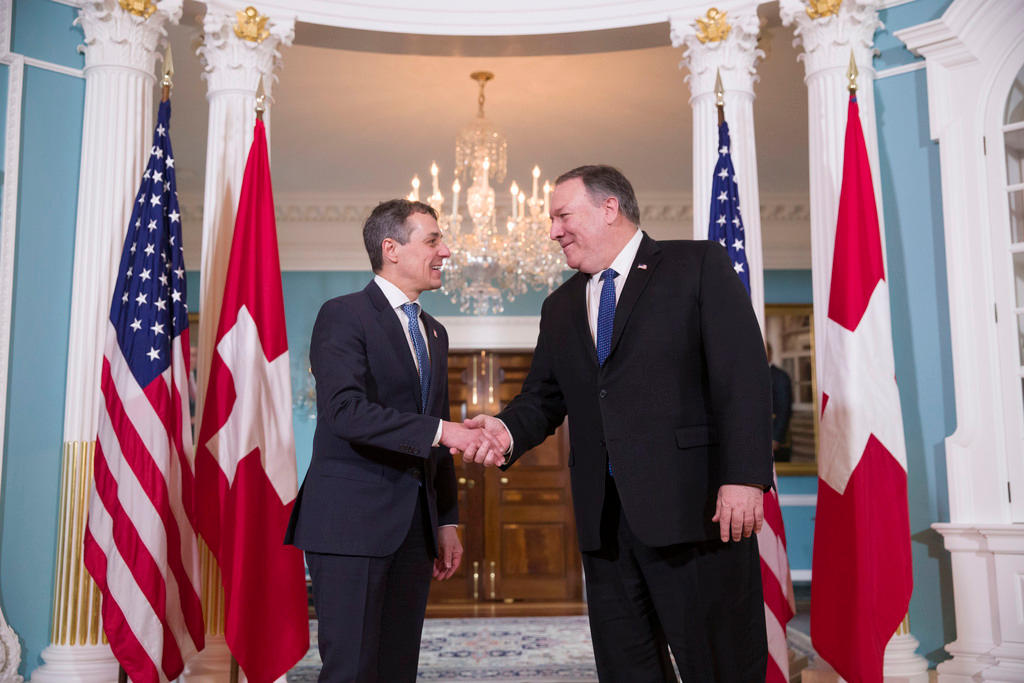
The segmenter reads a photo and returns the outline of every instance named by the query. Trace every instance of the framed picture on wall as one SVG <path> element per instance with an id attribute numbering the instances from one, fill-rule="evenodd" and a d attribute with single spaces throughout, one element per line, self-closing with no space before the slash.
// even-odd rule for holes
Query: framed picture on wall
<path id="1" fill-rule="evenodd" d="M 781 405 L 773 405 L 773 449 L 778 475 L 813 475 L 817 473 L 818 425 L 817 391 L 815 372 L 815 345 L 813 325 L 813 306 L 809 304 L 770 304 L 765 306 L 765 331 L 772 366 L 773 402 Z"/>

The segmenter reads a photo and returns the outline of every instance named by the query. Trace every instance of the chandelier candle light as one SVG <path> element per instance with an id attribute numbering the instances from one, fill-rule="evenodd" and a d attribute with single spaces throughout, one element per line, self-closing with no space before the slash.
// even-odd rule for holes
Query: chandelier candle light
<path id="1" fill-rule="evenodd" d="M 452 252 L 445 267 L 446 273 L 442 290 L 465 313 L 476 315 L 498 314 L 504 310 L 504 303 L 534 288 L 549 292 L 561 283 L 565 264 L 558 244 L 549 239 L 549 204 L 551 185 L 545 180 L 542 200 L 537 193 L 541 171 L 536 165 L 532 172 L 532 195 L 528 198 L 515 181 L 511 186 L 511 213 L 499 228 L 495 203 L 495 190 L 489 182 L 502 183 L 507 170 L 507 142 L 504 135 L 484 116 L 484 87 L 494 76 L 489 72 L 473 72 L 470 77 L 479 83 L 478 114 L 460 132 L 455 145 L 455 177 L 452 187 L 452 208 L 447 214 L 443 210 L 444 198 L 439 189 L 439 167 L 433 162 L 430 170 L 432 179 L 431 194 L 424 201 L 437 211 L 439 225 Z M 464 218 L 459 209 L 460 194 L 463 188 L 459 178 L 470 183 L 466 189 L 465 207 L 472 229 L 462 229 Z M 420 179 L 414 175 L 408 200 L 420 200 Z"/>

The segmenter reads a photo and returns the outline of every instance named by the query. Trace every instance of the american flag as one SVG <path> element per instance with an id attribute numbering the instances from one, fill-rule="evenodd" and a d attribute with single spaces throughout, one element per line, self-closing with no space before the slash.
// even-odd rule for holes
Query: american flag
<path id="1" fill-rule="evenodd" d="M 763 495 L 764 523 L 758 537 L 769 656 L 765 683 L 786 683 L 789 679 L 789 664 L 786 625 L 794 614 L 790 598 L 791 584 L 784 525 L 776 486 Z M 719 126 L 718 161 L 714 171 L 709 223 L 708 239 L 717 241 L 726 248 L 734 269 L 749 293 L 751 288 L 745 246 L 745 232 L 740 211 L 738 187 L 732 162 L 728 124 L 723 121 Z"/>
<path id="2" fill-rule="evenodd" d="M 181 222 L 175 186 L 175 168 L 169 136 L 170 102 L 161 102 L 150 155 L 133 207 L 114 287 L 101 376 L 102 406 L 94 459 L 94 483 L 84 544 L 84 563 L 101 590 L 103 627 L 114 654 L 132 681 L 137 683 L 175 679 L 191 656 L 205 645 L 195 520 L 193 445 L 189 409 L 189 344 Z"/>
<path id="3" fill-rule="evenodd" d="M 728 124 L 723 121 L 719 127 L 718 160 L 716 164 L 713 179 L 708 239 L 717 241 L 726 248 L 733 264 L 733 268 L 744 284 L 749 294 L 750 290 L 749 270 L 745 250 L 745 233 L 739 203 L 738 187 L 731 157 L 730 142 Z"/>

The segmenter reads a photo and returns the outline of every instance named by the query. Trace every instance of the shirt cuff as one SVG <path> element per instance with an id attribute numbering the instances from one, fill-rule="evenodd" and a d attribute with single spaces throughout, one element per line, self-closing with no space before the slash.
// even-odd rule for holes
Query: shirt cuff
<path id="1" fill-rule="evenodd" d="M 449 527 L 456 527 L 459 525 L 455 524 L 443 524 L 438 526 L 438 529 Z"/>
<path id="2" fill-rule="evenodd" d="M 432 447 L 437 447 L 440 443 L 442 435 L 443 425 L 443 421 L 439 420 L 436 432 L 432 443 Z"/>
<path id="3" fill-rule="evenodd" d="M 503 455 L 505 456 L 505 462 L 507 465 L 509 456 L 512 454 L 514 447 L 514 440 L 510 430 L 504 422 L 504 420 L 498 420 L 508 435 L 509 439 L 509 447 Z"/>

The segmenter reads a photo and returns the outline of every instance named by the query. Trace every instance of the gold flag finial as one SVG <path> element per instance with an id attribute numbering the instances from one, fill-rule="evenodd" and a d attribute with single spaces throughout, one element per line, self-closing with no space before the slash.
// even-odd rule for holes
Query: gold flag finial
<path id="1" fill-rule="evenodd" d="M 837 14 L 839 10 L 842 0 L 808 0 L 808 6 L 806 10 L 807 15 L 812 19 L 825 18 Z"/>
<path id="2" fill-rule="evenodd" d="M 168 43 L 163 60 L 163 75 L 161 81 L 161 85 L 165 87 L 170 87 L 173 85 L 172 80 L 174 73 L 172 54 L 170 43 Z"/>
<path id="3" fill-rule="evenodd" d="M 126 11 L 134 15 L 142 17 L 147 20 L 156 10 L 156 4 L 151 0 L 119 0 L 119 5 Z"/>
<path id="4" fill-rule="evenodd" d="M 266 108 L 266 94 L 264 86 L 264 79 L 262 75 L 260 75 L 256 96 L 256 102 L 255 109 L 258 120 L 262 120 Z"/>
<path id="5" fill-rule="evenodd" d="M 697 38 L 702 43 L 715 42 L 719 42 L 725 39 L 728 35 L 731 29 L 730 25 L 726 20 L 727 13 L 713 7 L 708 10 L 705 18 L 696 17 L 697 31 Z"/>
<path id="6" fill-rule="evenodd" d="M 237 21 L 234 30 L 237 37 L 253 42 L 260 43 L 270 35 L 270 33 L 266 26 L 269 17 L 260 14 L 256 8 L 252 6 L 248 6 L 244 10 L 240 10 L 236 13 Z"/>
<path id="7" fill-rule="evenodd" d="M 859 73 L 855 60 L 853 49 L 851 47 L 849 67 L 847 72 L 848 84 L 848 90 L 854 93 L 857 89 L 857 80 Z"/>
<path id="8" fill-rule="evenodd" d="M 724 107 L 724 88 L 721 77 L 720 69 L 716 69 L 716 78 L 714 90 L 716 97 L 716 106 L 720 107 Z"/>

